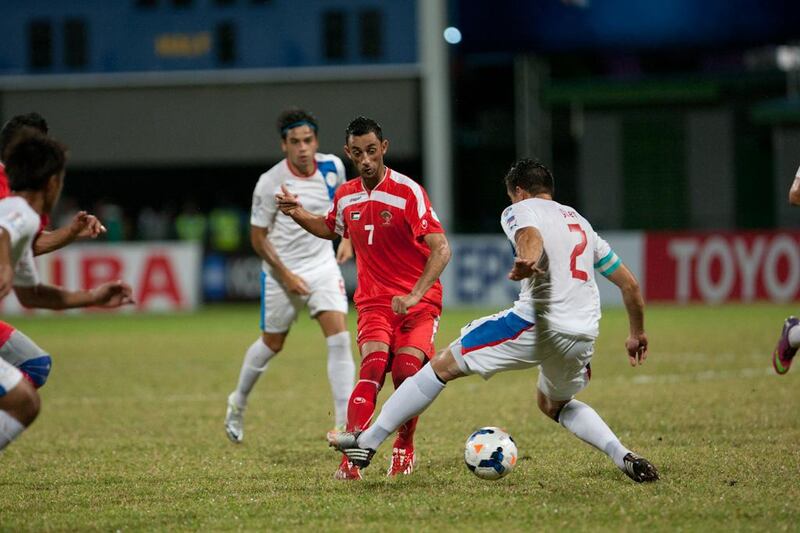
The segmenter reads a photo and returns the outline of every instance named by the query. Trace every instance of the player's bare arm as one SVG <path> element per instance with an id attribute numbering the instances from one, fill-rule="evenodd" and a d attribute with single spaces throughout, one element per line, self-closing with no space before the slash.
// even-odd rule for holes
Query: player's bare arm
<path id="1" fill-rule="evenodd" d="M 394 296 L 392 300 L 392 308 L 395 313 L 400 314 L 404 314 L 408 312 L 409 308 L 417 304 L 438 279 L 451 258 L 451 252 L 446 236 L 442 233 L 432 233 L 424 236 L 425 243 L 431 251 L 424 268 L 423 272 L 410 293 L 402 296 Z"/>
<path id="2" fill-rule="evenodd" d="M 95 239 L 100 235 L 106 233 L 106 229 L 102 223 L 95 216 L 83 211 L 79 211 L 73 218 L 69 225 L 57 229 L 53 231 L 44 231 L 40 233 L 34 241 L 33 246 L 34 255 L 40 255 L 57 250 L 79 239 Z"/>
<path id="3" fill-rule="evenodd" d="M 336 252 L 336 259 L 338 264 L 342 264 L 350 260 L 353 256 L 353 250 L 351 241 L 347 238 L 342 238 L 341 242 L 340 242 Z"/>
<path id="4" fill-rule="evenodd" d="M 11 291 L 14 271 L 11 258 L 11 249 L 9 233 L 0 227 L 0 301 Z"/>
<path id="5" fill-rule="evenodd" d="M 789 191 L 789 203 L 796 206 L 800 205 L 800 168 L 798 174 L 794 179 Z"/>
<path id="6" fill-rule="evenodd" d="M 271 267 L 276 276 L 290 293 L 301 295 L 307 295 L 311 292 L 305 281 L 285 266 L 271 242 L 268 238 L 268 229 L 262 227 L 251 225 L 251 244 L 255 252 Z"/>
<path id="7" fill-rule="evenodd" d="M 114 308 L 135 303 L 132 293 L 132 288 L 127 284 L 121 281 L 111 281 L 89 290 L 70 291 L 60 287 L 44 284 L 28 287 L 14 287 L 15 295 L 25 307 L 52 309 L 56 310 L 94 306 L 108 308 Z"/>
<path id="8" fill-rule="evenodd" d="M 625 344 L 631 366 L 641 365 L 647 359 L 648 341 L 644 328 L 644 303 L 639 284 L 636 278 L 625 265 L 621 264 L 608 278 L 612 282 L 620 289 L 629 320 L 629 335 Z"/>
<path id="9" fill-rule="evenodd" d="M 507 277 L 514 281 L 519 281 L 544 272 L 536 266 L 543 255 L 544 245 L 541 234 L 538 229 L 531 227 L 525 227 L 518 230 L 515 234 L 515 242 L 517 253 L 514 264 Z"/>
<path id="10" fill-rule="evenodd" d="M 283 184 L 280 191 L 275 197 L 278 209 L 283 213 L 290 217 L 308 232 L 318 237 L 330 240 L 333 240 L 339 236 L 328 228 L 323 215 L 314 215 L 303 208 L 297 196 L 288 191 Z"/>

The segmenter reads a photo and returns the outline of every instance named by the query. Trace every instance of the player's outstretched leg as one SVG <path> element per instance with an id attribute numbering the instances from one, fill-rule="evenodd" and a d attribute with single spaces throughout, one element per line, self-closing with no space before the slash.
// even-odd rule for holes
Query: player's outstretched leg
<path id="1" fill-rule="evenodd" d="M 790 315 L 785 321 L 777 344 L 773 352 L 772 359 L 773 367 L 778 374 L 785 374 L 789 369 L 800 344 L 800 328 L 795 327 L 800 323 L 800 319 Z"/>
<path id="2" fill-rule="evenodd" d="M 225 430 L 228 437 L 233 443 L 241 443 L 244 437 L 243 420 L 248 396 L 257 380 L 266 369 L 269 361 L 277 352 L 265 344 L 263 337 L 256 340 L 247 350 L 243 362 L 237 387 L 228 397 L 225 421 Z"/>
<path id="3" fill-rule="evenodd" d="M 419 418 L 415 416 L 401 425 L 397 431 L 397 435 L 392 448 L 392 455 L 386 476 L 408 475 L 413 472 L 417 458 L 413 440 L 416 427 Z M 393 383 L 396 390 L 400 387 L 405 380 L 418 372 L 424 363 L 414 355 L 406 353 L 395 354 L 391 368 Z"/>
<path id="4" fill-rule="evenodd" d="M 557 401 L 551 400 L 539 389 L 537 399 L 541 410 L 579 438 L 607 454 L 622 471 L 636 482 L 647 482 L 659 479 L 657 470 L 649 461 L 636 455 L 624 446 L 595 410 L 588 405 L 575 399 L 564 401 Z"/>

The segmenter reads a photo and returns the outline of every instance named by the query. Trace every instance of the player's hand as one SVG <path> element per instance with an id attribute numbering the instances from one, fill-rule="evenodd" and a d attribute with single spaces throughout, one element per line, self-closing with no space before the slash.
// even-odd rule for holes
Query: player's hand
<path id="1" fill-rule="evenodd" d="M 625 344 L 631 366 L 635 366 L 643 364 L 647 357 L 648 341 L 646 334 L 644 332 L 637 334 L 631 334 L 626 340 Z"/>
<path id="2" fill-rule="evenodd" d="M 84 211 L 79 211 L 73 218 L 70 224 L 69 230 L 71 235 L 81 239 L 89 238 L 93 239 L 106 232 L 104 225 L 100 222 L 98 218 Z"/>
<path id="3" fill-rule="evenodd" d="M 394 296 L 392 300 L 392 310 L 397 314 L 406 314 L 410 308 L 417 304 L 421 300 L 421 296 L 414 295 L 413 292 L 402 296 Z"/>
<path id="4" fill-rule="evenodd" d="M 134 299 L 132 295 L 132 290 L 131 286 L 119 280 L 105 283 L 93 289 L 92 294 L 95 307 L 96 306 L 107 308 L 114 308 L 135 303 Z"/>
<path id="5" fill-rule="evenodd" d="M 283 213 L 287 215 L 291 215 L 291 212 L 303 206 L 299 201 L 297 195 L 293 194 L 282 183 L 281 188 L 281 193 L 276 193 L 275 198 L 278 209 Z"/>
<path id="6" fill-rule="evenodd" d="M 13 276 L 14 272 L 12 267 L 9 265 L 0 265 L 0 300 L 6 297 L 12 289 L 13 285 Z"/>
<path id="7" fill-rule="evenodd" d="M 346 262 L 352 258 L 353 254 L 352 244 L 350 240 L 343 238 L 339 244 L 336 254 L 336 259 L 338 264 L 342 264 Z"/>
<path id="8" fill-rule="evenodd" d="M 310 290 L 303 278 L 291 272 L 285 272 L 281 277 L 281 281 L 288 292 L 303 296 L 310 294 Z"/>
<path id="9" fill-rule="evenodd" d="M 536 266 L 537 261 L 516 257 L 512 268 L 508 275 L 508 278 L 513 281 L 518 281 L 538 275 L 544 274 L 545 272 Z"/>

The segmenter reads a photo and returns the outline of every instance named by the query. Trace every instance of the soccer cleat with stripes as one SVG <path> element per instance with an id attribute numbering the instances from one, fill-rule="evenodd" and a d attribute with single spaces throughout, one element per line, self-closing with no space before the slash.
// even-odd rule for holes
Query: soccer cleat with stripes
<path id="1" fill-rule="evenodd" d="M 658 473 L 655 467 L 647 460 L 633 453 L 627 453 L 623 459 L 624 465 L 624 472 L 633 480 L 638 483 L 655 481 L 659 479 Z"/>
<path id="2" fill-rule="evenodd" d="M 414 470 L 417 459 L 414 448 L 393 448 L 389 467 L 387 471 L 387 477 L 393 477 L 397 475 L 410 475 Z"/>
<path id="3" fill-rule="evenodd" d="M 793 316 L 789 316 L 784 323 L 780 337 L 776 346 L 773 352 L 772 362 L 776 373 L 782 375 L 788 372 L 797 351 L 797 347 L 792 347 L 789 341 L 789 331 L 800 323 L 800 319 Z"/>
<path id="4" fill-rule="evenodd" d="M 362 431 L 348 432 L 346 431 L 333 434 L 329 432 L 328 438 L 329 445 L 342 453 L 356 466 L 360 468 L 366 468 L 370 463 L 376 451 L 368 448 L 362 448 L 358 446 L 358 437 Z"/>
<path id="5" fill-rule="evenodd" d="M 226 415 L 225 420 L 225 428 L 226 434 L 231 442 L 238 444 L 242 442 L 244 437 L 243 422 L 244 412 L 244 408 L 239 406 L 233 401 L 234 393 L 232 393 L 228 398 Z"/>

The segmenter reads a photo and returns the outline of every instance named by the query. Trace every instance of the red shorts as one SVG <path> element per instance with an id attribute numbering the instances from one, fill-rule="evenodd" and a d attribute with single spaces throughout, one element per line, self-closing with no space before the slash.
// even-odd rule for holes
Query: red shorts
<path id="1" fill-rule="evenodd" d="M 359 346 L 371 341 L 389 344 L 390 352 L 395 353 L 402 347 L 413 347 L 423 351 L 428 358 L 432 358 L 434 354 L 434 338 L 438 328 L 440 312 L 438 308 L 427 304 L 419 304 L 412 307 L 408 314 L 403 315 L 397 314 L 388 306 L 375 306 L 358 310 L 357 331 L 357 342 Z"/>

